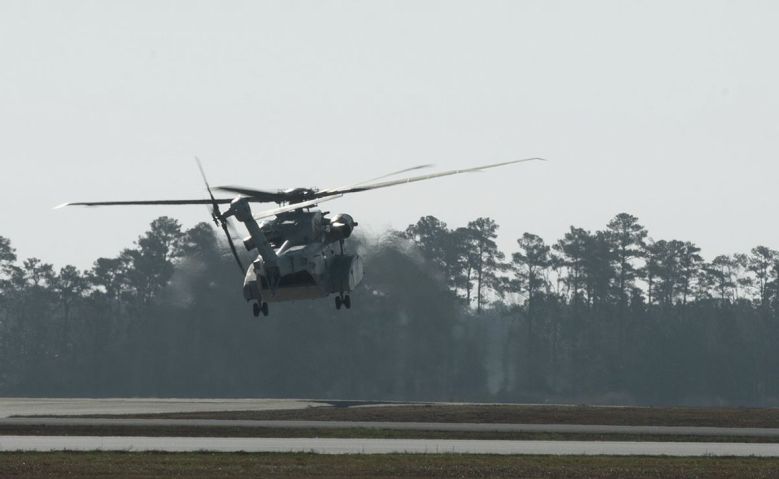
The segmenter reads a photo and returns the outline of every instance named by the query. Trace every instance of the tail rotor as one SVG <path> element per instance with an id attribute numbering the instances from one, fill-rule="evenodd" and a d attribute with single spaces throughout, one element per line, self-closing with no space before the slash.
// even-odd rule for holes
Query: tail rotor
<path id="1" fill-rule="evenodd" d="M 222 228 L 227 238 L 229 246 L 242 275 L 245 274 L 245 269 L 239 257 L 231 235 L 229 231 L 228 218 L 221 213 L 218 203 L 213 194 L 200 161 L 198 157 L 195 157 L 197 165 L 211 200 L 211 213 L 212 219 L 217 226 Z"/>

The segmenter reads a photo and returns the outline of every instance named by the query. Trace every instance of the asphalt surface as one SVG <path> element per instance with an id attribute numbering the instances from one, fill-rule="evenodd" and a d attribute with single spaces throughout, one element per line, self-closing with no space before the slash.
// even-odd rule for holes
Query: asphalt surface
<path id="1" fill-rule="evenodd" d="M 538 455 L 611 455 L 678 456 L 746 456 L 779 457 L 779 444 L 646 442 L 564 441 L 443 440 L 427 439 L 352 439 L 330 438 L 223 438 L 177 437 L 12 436 L 0 436 L 0 451 L 147 451 L 185 452 L 204 451 L 233 452 L 309 452 L 325 454 L 448 453 Z"/>
<path id="2" fill-rule="evenodd" d="M 446 423 L 412 422 L 321 421 L 275 420 L 229 420 L 207 419 L 145 419 L 123 418 L 75 418 L 22 417 L 0 419 L 0 425 L 31 426 L 118 426 L 141 427 L 173 427 L 180 426 L 204 428 L 215 427 L 275 428 L 284 429 L 346 429 L 350 428 L 427 431 L 486 432 L 498 432 L 612 434 L 686 436 L 779 437 L 779 428 L 735 428 L 713 427 L 585 425 L 543 424 Z"/>
<path id="3" fill-rule="evenodd" d="M 144 414 L 187 412 L 276 410 L 283 409 L 301 409 L 309 407 L 330 406 L 329 402 L 292 399 L 172 399 L 142 398 L 110 398 L 106 399 L 84 398 L 0 398 L 0 418 L 18 415 L 31 416 L 101 415 Z"/>

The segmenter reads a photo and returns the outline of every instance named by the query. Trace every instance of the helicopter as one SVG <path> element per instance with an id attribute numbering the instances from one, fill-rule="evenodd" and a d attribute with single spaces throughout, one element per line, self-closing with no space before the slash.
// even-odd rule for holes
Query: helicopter
<path id="1" fill-rule="evenodd" d="M 141 200 L 85 202 L 69 202 L 55 207 L 76 206 L 210 205 L 212 221 L 225 232 L 229 247 L 243 277 L 243 296 L 251 305 L 254 317 L 269 315 L 269 303 L 326 297 L 333 294 L 336 309 L 351 309 L 351 294 L 364 277 L 363 262 L 358 254 L 345 252 L 345 242 L 359 224 L 347 213 L 332 214 L 316 208 L 319 204 L 341 198 L 345 195 L 465 173 L 470 173 L 520 163 L 546 160 L 534 157 L 390 180 L 386 178 L 433 166 L 428 164 L 411 167 L 347 186 L 321 189 L 300 187 L 283 190 L 264 190 L 239 186 L 222 186 L 211 188 L 199 159 L 195 159 L 208 194 L 206 199 Z M 249 235 L 243 241 L 244 248 L 255 258 L 247 269 L 243 266 L 230 231 L 229 219 L 234 218 L 244 225 Z M 250 203 L 276 203 L 277 207 L 254 214 Z M 235 194 L 233 198 L 215 198 L 213 190 Z M 223 212 L 220 205 L 228 205 Z"/>

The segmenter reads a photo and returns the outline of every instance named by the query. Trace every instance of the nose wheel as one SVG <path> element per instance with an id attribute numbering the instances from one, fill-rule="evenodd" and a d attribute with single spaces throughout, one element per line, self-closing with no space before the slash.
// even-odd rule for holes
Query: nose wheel
<path id="1" fill-rule="evenodd" d="M 341 295 L 335 297 L 335 305 L 337 310 L 340 310 L 343 305 L 346 309 L 351 309 L 351 300 L 350 295 L 345 295 L 341 294 Z"/>
<path id="2" fill-rule="evenodd" d="M 258 317 L 262 312 L 263 316 L 268 316 L 269 312 L 269 307 L 267 302 L 262 302 L 262 304 L 258 303 L 260 302 L 255 302 L 253 305 L 252 310 L 254 317 Z"/>

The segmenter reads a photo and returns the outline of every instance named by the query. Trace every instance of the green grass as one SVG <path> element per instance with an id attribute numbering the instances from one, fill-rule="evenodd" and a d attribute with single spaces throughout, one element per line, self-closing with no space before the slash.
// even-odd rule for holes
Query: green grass
<path id="1" fill-rule="evenodd" d="M 268 478 L 396 478 L 541 478 L 548 479 L 621 478 L 662 479 L 685 478 L 775 478 L 779 472 L 779 459 L 749 458 L 698 458 L 570 456 L 408 455 L 352 455 L 340 456 L 305 454 L 188 453 L 59 453 L 0 453 L 0 477 L 6 479 L 90 477 L 108 477 L 126 479 L 160 477 L 213 478 L 259 477 Z"/>

